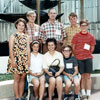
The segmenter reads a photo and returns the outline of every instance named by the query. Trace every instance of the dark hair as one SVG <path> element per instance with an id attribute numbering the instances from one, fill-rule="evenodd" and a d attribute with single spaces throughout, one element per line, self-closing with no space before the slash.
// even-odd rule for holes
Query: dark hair
<path id="1" fill-rule="evenodd" d="M 46 45 L 47 47 L 49 42 L 53 42 L 55 46 L 56 47 L 57 47 L 57 42 L 55 38 L 48 38 L 46 41 Z M 55 48 L 55 49 L 56 49 L 57 48 Z"/>
<path id="2" fill-rule="evenodd" d="M 69 19 L 70 17 L 70 16 L 75 17 L 77 17 L 77 14 L 73 12 L 69 14 Z"/>
<path id="3" fill-rule="evenodd" d="M 89 23 L 87 19 L 82 19 L 80 22 L 80 27 L 81 25 L 81 24 L 86 23 L 88 26 L 89 24 Z"/>
<path id="4" fill-rule="evenodd" d="M 38 44 L 40 47 L 40 42 L 37 40 L 33 40 L 35 41 L 31 42 L 30 46 L 31 52 L 32 50 L 33 52 L 32 47 L 34 44 Z"/>
<path id="5" fill-rule="evenodd" d="M 73 51 L 72 47 L 73 46 L 67 45 L 62 47 L 62 52 L 67 46 L 70 50 L 70 51 L 74 52 Z M 70 57 L 72 54 L 71 52 Z"/>
<path id="6" fill-rule="evenodd" d="M 41 43 L 37 40 L 33 40 L 35 41 L 31 42 L 31 47 L 35 44 L 39 44 Z"/>
<path id="7" fill-rule="evenodd" d="M 22 18 L 19 18 L 19 20 L 18 18 L 16 22 L 15 20 L 15 26 L 17 30 L 17 25 L 19 22 L 23 22 L 25 26 L 26 29 L 26 20 Z"/>
<path id="8" fill-rule="evenodd" d="M 62 47 L 62 52 L 67 46 L 70 50 L 71 52 L 72 50 L 72 46 L 68 45 Z"/>

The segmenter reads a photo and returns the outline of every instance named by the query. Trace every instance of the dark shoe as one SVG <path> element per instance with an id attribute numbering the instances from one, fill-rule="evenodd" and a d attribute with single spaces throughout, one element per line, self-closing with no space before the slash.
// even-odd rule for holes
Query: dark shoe
<path id="1" fill-rule="evenodd" d="M 35 100 L 39 100 L 39 98 L 35 98 Z"/>
<path id="2" fill-rule="evenodd" d="M 25 91 L 23 94 L 23 98 L 26 98 L 28 94 L 28 91 Z"/>
<path id="3" fill-rule="evenodd" d="M 22 97 L 20 98 L 18 99 L 20 100 L 24 100 L 26 99 Z"/>
<path id="4" fill-rule="evenodd" d="M 16 99 L 14 100 L 20 100 L 18 99 L 20 98 Z"/>

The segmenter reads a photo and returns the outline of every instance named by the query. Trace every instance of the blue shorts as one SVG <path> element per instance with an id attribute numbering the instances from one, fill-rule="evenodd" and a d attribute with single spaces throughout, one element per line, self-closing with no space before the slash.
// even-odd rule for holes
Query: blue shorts
<path id="1" fill-rule="evenodd" d="M 36 79 L 41 80 L 39 79 L 43 76 L 45 75 L 43 75 L 40 77 L 38 77 L 30 75 L 29 78 L 29 82 L 32 82 L 32 79 Z"/>
<path id="2" fill-rule="evenodd" d="M 70 80 L 68 76 L 64 75 L 64 81 L 69 80 Z M 78 75 L 76 75 L 72 78 L 74 79 L 78 78 Z"/>

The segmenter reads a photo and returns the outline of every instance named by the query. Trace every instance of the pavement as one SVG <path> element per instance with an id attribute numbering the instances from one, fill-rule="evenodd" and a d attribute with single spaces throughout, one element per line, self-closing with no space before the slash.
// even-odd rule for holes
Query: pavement
<path id="1" fill-rule="evenodd" d="M 100 89 L 95 89 L 97 90 L 92 90 L 92 95 L 91 95 L 89 100 L 100 100 Z M 13 97 L 9 98 L 1 99 L 0 100 L 15 100 L 15 98 Z M 35 100 L 35 99 L 32 93 L 31 94 L 31 99 L 29 100 Z M 70 96 L 69 100 L 74 100 L 73 96 L 74 95 Z M 45 95 L 43 100 L 47 100 L 49 99 L 45 96 L 47 95 Z M 53 98 L 53 100 L 57 100 L 57 98 Z M 26 100 L 27 100 L 27 99 L 26 98 Z"/>

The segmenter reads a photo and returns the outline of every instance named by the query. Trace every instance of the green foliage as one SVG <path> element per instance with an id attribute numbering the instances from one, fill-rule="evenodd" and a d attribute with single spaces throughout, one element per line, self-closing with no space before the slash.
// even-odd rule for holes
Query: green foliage
<path id="1" fill-rule="evenodd" d="M 14 79 L 12 74 L 0 74 L 0 81 L 10 80 Z"/>

